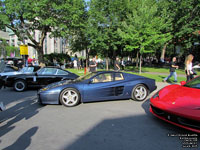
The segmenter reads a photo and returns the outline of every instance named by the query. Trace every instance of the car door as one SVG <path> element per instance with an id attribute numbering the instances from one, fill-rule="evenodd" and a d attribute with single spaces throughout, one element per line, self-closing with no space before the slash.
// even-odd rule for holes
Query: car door
<path id="1" fill-rule="evenodd" d="M 120 95 L 117 92 L 123 87 L 119 86 L 118 85 L 118 81 L 115 81 L 114 77 L 114 73 L 112 72 L 110 73 L 103 73 L 99 74 L 93 78 L 92 78 L 90 82 L 84 86 L 84 101 L 93 101 L 110 100 L 115 99 L 117 95 Z"/>
<path id="2" fill-rule="evenodd" d="M 124 74 L 120 72 L 116 72 L 115 74 L 114 72 L 114 79 L 115 85 L 116 83 L 114 94 L 115 92 L 115 96 L 119 98 L 119 96 L 123 96 L 125 87 L 124 79 L 125 80 L 123 75 Z"/>

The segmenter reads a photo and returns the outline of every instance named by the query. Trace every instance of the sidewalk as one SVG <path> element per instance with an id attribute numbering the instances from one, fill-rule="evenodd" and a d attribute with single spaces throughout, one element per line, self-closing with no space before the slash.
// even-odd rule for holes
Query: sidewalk
<path id="1" fill-rule="evenodd" d="M 143 73 L 152 74 L 159 75 L 157 74 L 162 75 L 169 76 L 170 73 L 166 73 L 154 72 L 141 72 Z M 178 74 L 177 72 L 177 76 L 180 77 L 186 77 L 186 75 L 184 74 Z"/>

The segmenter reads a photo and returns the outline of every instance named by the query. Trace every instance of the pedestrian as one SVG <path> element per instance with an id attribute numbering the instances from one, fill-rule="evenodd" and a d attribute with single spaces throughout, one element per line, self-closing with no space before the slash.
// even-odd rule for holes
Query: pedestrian
<path id="1" fill-rule="evenodd" d="M 74 68 L 77 69 L 78 65 L 77 63 L 77 59 L 74 59 L 73 64 L 74 64 Z"/>
<path id="2" fill-rule="evenodd" d="M 95 58 L 93 58 L 92 61 L 89 62 L 90 73 L 91 72 L 96 72 L 97 63 L 96 62 Z"/>
<path id="3" fill-rule="evenodd" d="M 56 59 L 54 57 L 53 61 L 53 65 L 56 66 L 58 65 L 58 63 Z"/>
<path id="4" fill-rule="evenodd" d="M 114 63 L 114 69 L 115 71 L 119 71 L 120 69 L 120 65 L 119 58 L 117 56 L 116 59 Z"/>
<path id="5" fill-rule="evenodd" d="M 125 70 L 125 62 L 123 58 L 121 62 L 122 70 Z"/>
<path id="6" fill-rule="evenodd" d="M 163 80 L 163 82 L 165 82 L 170 78 L 173 76 L 174 76 L 174 82 L 177 82 L 177 76 L 176 69 L 177 69 L 180 67 L 176 65 L 176 57 L 173 57 L 171 62 L 170 65 L 170 75 Z"/>
<path id="7" fill-rule="evenodd" d="M 185 62 L 185 68 L 186 78 L 186 82 L 187 82 L 192 79 L 194 78 L 194 73 L 192 69 L 192 63 L 194 56 L 191 54 L 190 54 L 186 57 Z"/>
<path id="8" fill-rule="evenodd" d="M 80 59 L 78 59 L 77 64 L 78 70 L 82 69 L 81 68 L 81 63 Z"/>

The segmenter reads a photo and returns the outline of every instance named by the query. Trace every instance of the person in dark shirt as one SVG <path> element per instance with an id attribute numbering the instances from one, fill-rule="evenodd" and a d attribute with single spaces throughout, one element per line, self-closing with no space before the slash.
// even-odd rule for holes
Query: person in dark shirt
<path id="1" fill-rule="evenodd" d="M 117 57 L 114 63 L 114 69 L 115 71 L 119 71 L 120 69 L 120 65 L 119 58 Z"/>
<path id="2" fill-rule="evenodd" d="M 173 56 L 172 61 L 170 64 L 170 75 L 163 80 L 163 82 L 165 82 L 170 78 L 173 76 L 174 76 L 174 82 L 177 82 L 177 76 L 176 69 L 177 69 L 180 67 L 176 65 L 176 57 L 174 57 Z"/>
<path id="3" fill-rule="evenodd" d="M 89 62 L 90 73 L 91 72 L 96 72 L 96 71 L 97 64 L 94 57 L 92 60 L 92 61 Z"/>

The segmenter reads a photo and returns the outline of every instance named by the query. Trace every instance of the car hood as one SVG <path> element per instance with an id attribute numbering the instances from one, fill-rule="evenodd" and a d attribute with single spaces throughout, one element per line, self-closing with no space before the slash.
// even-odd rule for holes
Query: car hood
<path id="1" fill-rule="evenodd" d="M 49 84 L 41 89 L 40 88 L 39 92 L 48 90 L 54 88 L 68 84 L 76 83 L 78 81 L 72 80 L 61 80 L 63 81 L 56 82 Z"/>
<path id="2" fill-rule="evenodd" d="M 200 89 L 191 88 L 178 85 L 171 85 L 161 90 L 159 94 L 159 99 L 163 102 L 175 107 L 178 107 L 200 110 Z"/>

